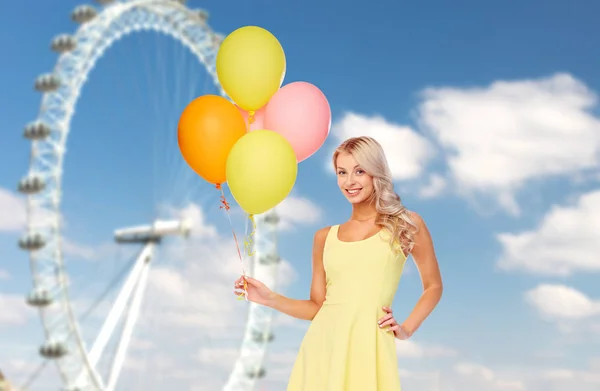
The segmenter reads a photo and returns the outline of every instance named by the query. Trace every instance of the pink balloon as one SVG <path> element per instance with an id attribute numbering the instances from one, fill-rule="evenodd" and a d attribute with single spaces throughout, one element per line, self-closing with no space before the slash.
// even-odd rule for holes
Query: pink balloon
<path id="1" fill-rule="evenodd" d="M 313 155 L 324 143 L 329 133 L 331 125 L 331 112 L 329 104 L 324 94 L 315 86 L 306 82 L 292 82 L 279 89 L 273 96 L 265 107 L 264 124 L 265 129 L 274 131 L 285 137 L 291 144 L 296 154 L 298 163 Z"/>
<path id="2" fill-rule="evenodd" d="M 247 127 L 247 132 L 265 129 L 264 124 L 265 108 L 263 107 L 255 112 L 254 118 L 254 122 Z M 247 111 L 241 108 L 236 105 L 236 106 L 241 113 L 247 125 L 248 125 L 248 117 L 249 115 Z"/>

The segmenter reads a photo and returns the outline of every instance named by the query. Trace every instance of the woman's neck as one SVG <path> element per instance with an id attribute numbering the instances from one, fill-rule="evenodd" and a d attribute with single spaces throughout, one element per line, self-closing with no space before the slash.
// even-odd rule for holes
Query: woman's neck
<path id="1" fill-rule="evenodd" d="M 375 220 L 377 215 L 377 211 L 374 204 L 370 203 L 369 204 L 365 203 L 361 203 L 357 204 L 353 204 L 352 213 L 350 219 L 362 222 L 363 221 Z"/>

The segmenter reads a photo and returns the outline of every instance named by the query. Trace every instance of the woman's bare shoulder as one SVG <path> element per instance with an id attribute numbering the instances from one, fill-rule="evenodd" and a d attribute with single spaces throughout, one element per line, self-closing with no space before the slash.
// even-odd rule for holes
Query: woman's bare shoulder
<path id="1" fill-rule="evenodd" d="M 322 244 L 324 244 L 329 232 L 332 227 L 333 226 L 327 226 L 320 229 L 315 232 L 314 239 L 315 243 Z"/>
<path id="2" fill-rule="evenodd" d="M 411 221 L 419 228 L 420 228 L 425 225 L 425 223 L 422 217 L 416 212 L 411 210 L 407 210 L 407 213 Z"/>

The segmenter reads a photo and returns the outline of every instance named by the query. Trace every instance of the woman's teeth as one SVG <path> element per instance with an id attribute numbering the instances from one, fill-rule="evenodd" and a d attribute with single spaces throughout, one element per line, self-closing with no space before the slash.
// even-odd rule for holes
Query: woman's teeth
<path id="1" fill-rule="evenodd" d="M 359 193 L 360 191 L 360 189 L 351 189 L 353 190 L 348 189 L 347 192 L 351 195 L 355 195 Z"/>

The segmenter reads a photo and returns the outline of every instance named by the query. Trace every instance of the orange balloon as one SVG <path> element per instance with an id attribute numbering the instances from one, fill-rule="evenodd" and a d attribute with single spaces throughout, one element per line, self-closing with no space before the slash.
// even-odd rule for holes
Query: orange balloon
<path id="1" fill-rule="evenodd" d="M 226 164 L 229 153 L 233 146 L 246 132 L 246 124 L 242 115 L 236 106 L 223 97 L 214 95 L 204 95 L 193 100 L 184 110 L 180 118 L 178 126 L 178 144 L 185 161 L 196 173 L 210 183 L 221 184 L 226 181 Z"/>

